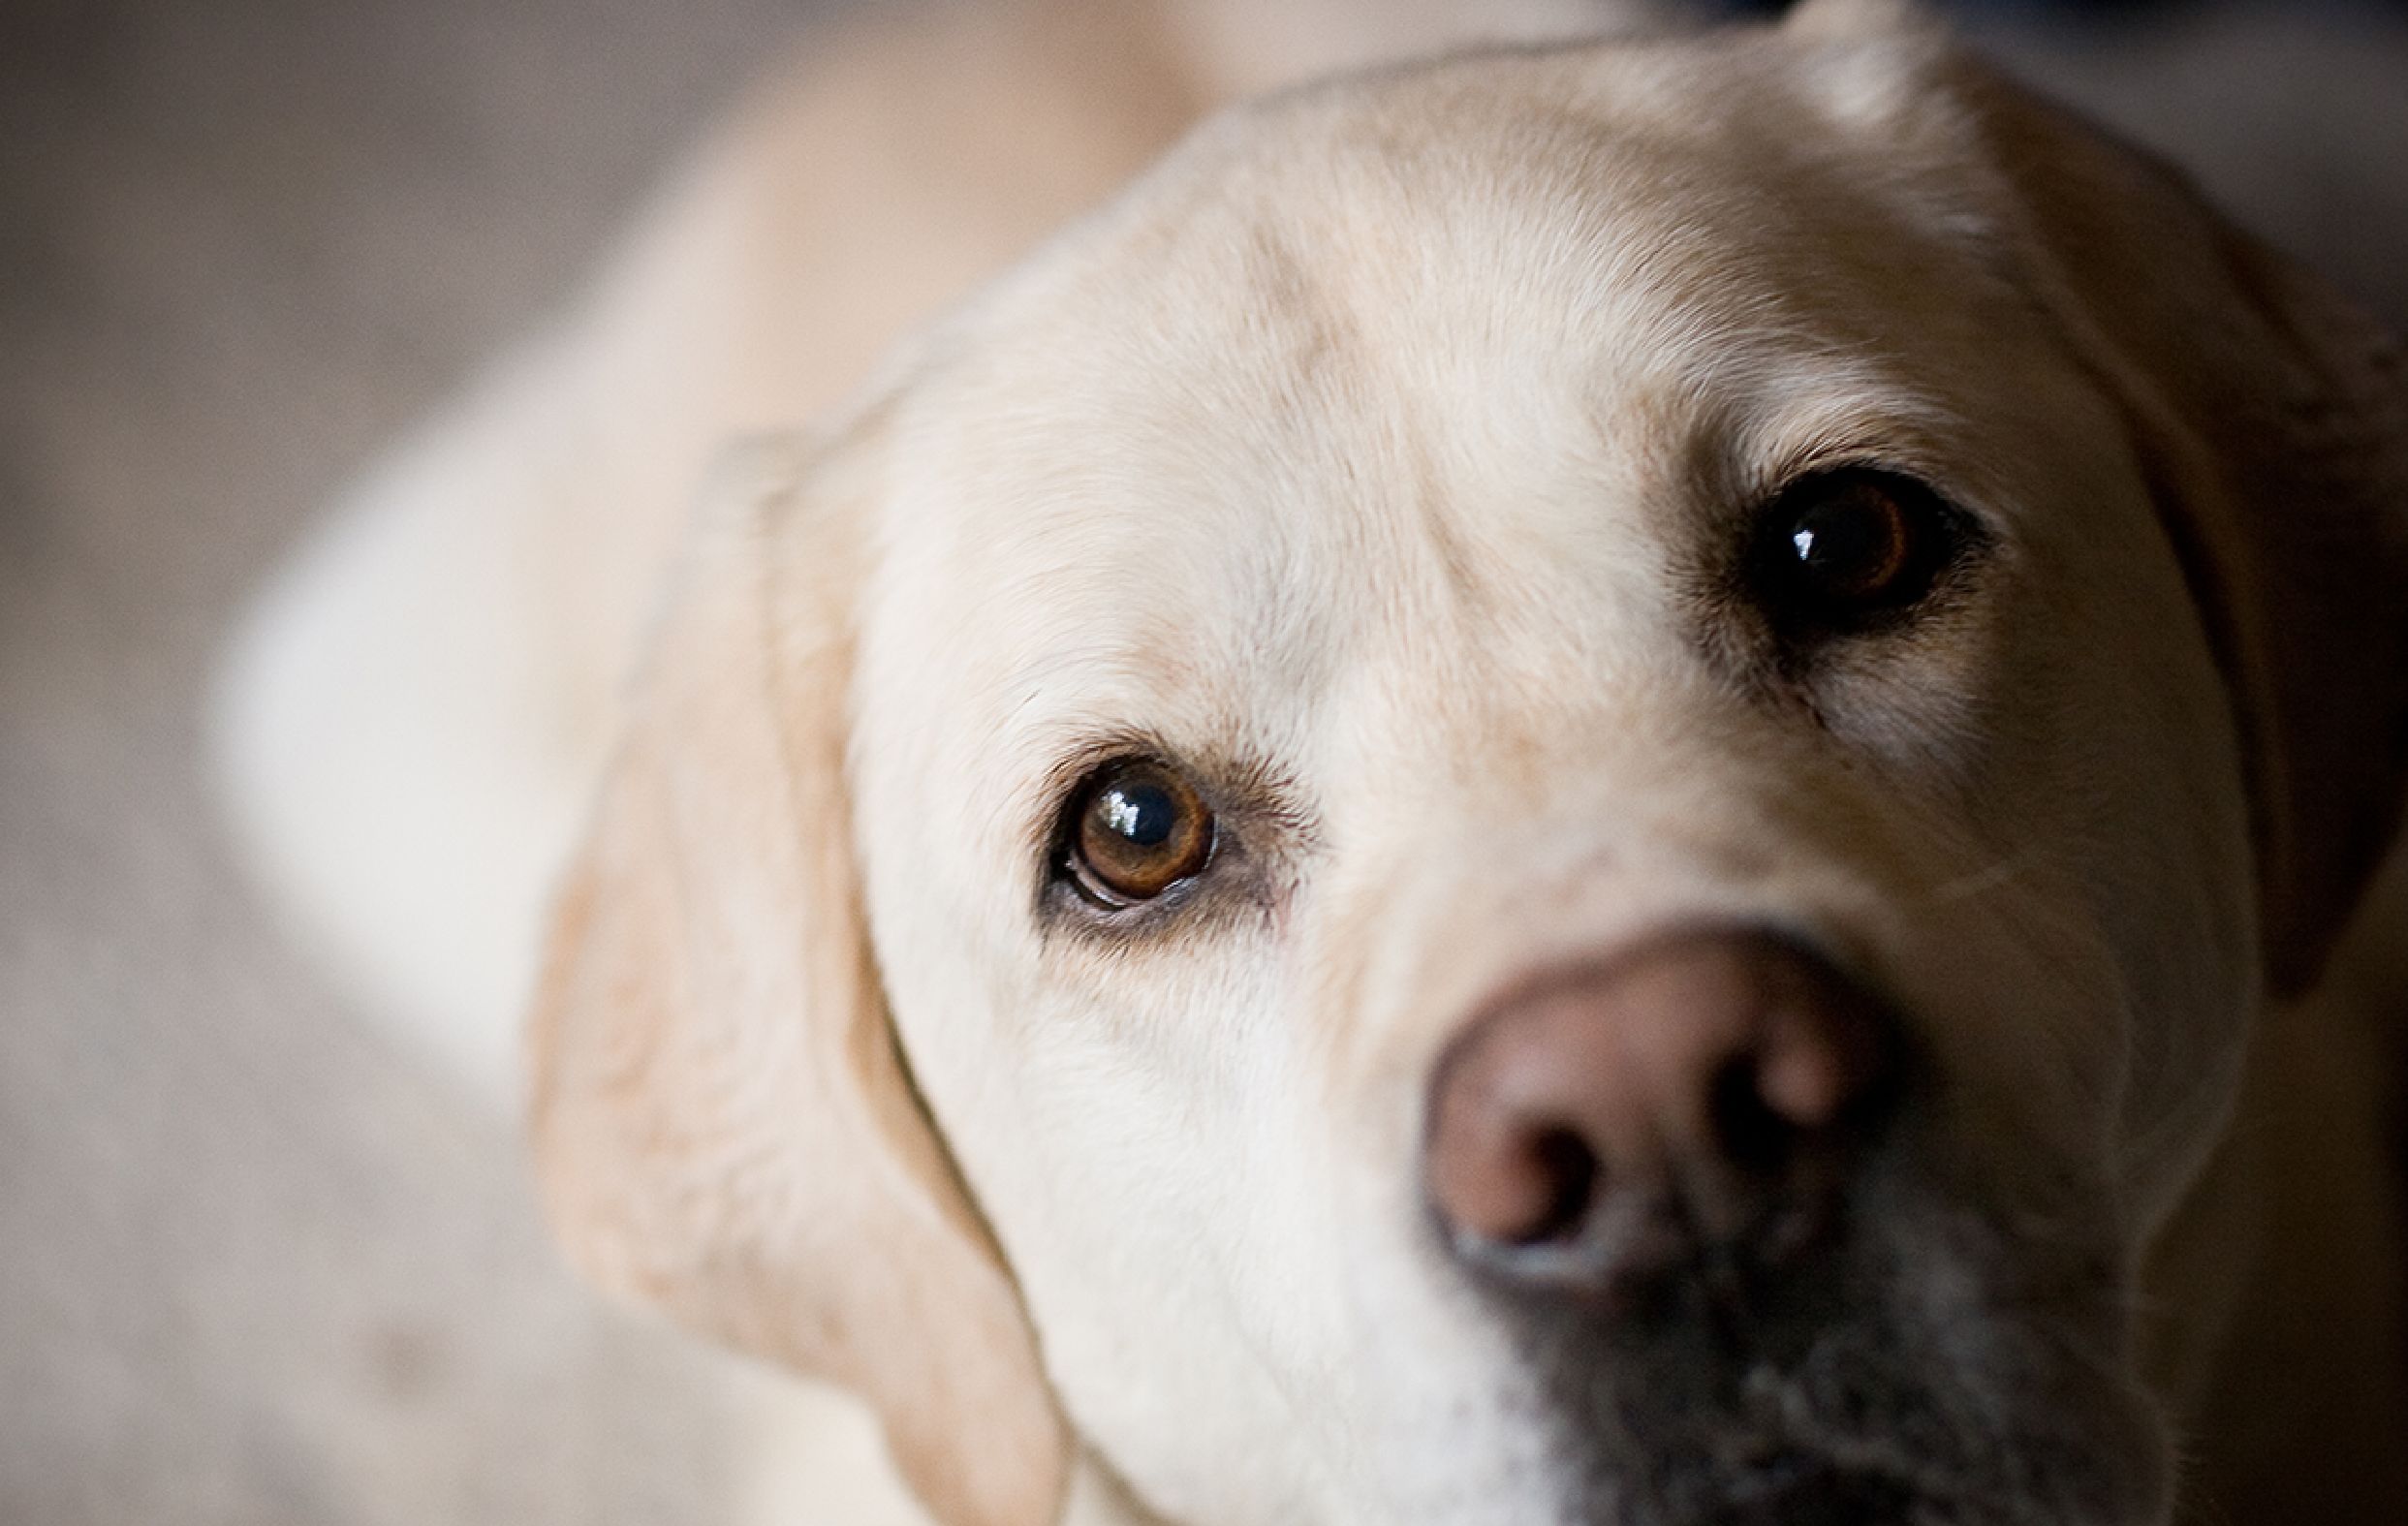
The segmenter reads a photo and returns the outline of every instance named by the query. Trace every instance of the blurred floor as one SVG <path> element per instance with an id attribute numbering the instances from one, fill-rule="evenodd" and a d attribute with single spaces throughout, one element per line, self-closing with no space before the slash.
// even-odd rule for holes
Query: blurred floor
<path id="1" fill-rule="evenodd" d="M 13 0 L 0 15 L 0 1521 L 18 1526 L 150 1523 L 640 1523 L 666 1526 L 722 1518 L 721 1365 L 674 1341 L 597 1315 L 553 1265 L 532 1222 L 512 1136 L 354 1021 L 272 936 L 230 864 L 194 764 L 206 667 L 229 619 L 270 558 L 371 451 L 512 332 L 552 307 L 667 154 L 794 28 L 802 0 L 235 1 Z M 2338 9 L 2267 7 L 2248 16 L 2011 40 L 2012 50 L 2110 116 L 2192 160 L 2250 218 L 2408 323 L 2408 25 Z"/>
<path id="2" fill-rule="evenodd" d="M 0 11 L 0 1519 L 11 1526 L 485 1522 L 672 1525 L 720 1519 L 715 1364 L 677 1341 L 603 1319 L 553 1264 L 531 1219 L 511 1136 L 351 1021 L 268 932 L 230 863 L 195 765 L 200 686 L 227 622 L 270 557 L 375 446 L 562 292 L 673 146 L 794 27 L 779 0 L 526 0 L 194 4 L 13 0 Z"/>

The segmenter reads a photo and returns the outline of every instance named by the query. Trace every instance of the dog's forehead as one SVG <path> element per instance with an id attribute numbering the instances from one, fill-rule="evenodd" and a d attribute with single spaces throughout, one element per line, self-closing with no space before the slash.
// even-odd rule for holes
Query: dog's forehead
<path id="1" fill-rule="evenodd" d="M 1998 279 L 1996 231 L 1960 134 L 1923 126 L 1960 127 L 1945 80 L 1894 81 L 1893 115 L 1876 123 L 1844 109 L 1848 87 L 1759 38 L 1719 47 L 1657 45 L 1477 58 L 1324 87 L 1233 111 L 1204 128 L 1119 202 L 1001 285 L 980 310 L 957 395 L 983 417 L 997 390 L 1048 401 L 1070 423 L 1159 424 L 1168 410 L 1179 433 L 1234 388 L 1285 388 L 1349 361 L 1384 380 L 1392 399 L 1439 394 L 1455 410 L 1485 399 L 1517 422 L 1533 398 L 1501 395 L 1495 384 L 1508 366 L 1546 366 L 1592 383 L 1698 385 L 1700 370 L 1727 371 L 1751 338 L 1768 350 L 1877 345 L 1959 316 Z"/>
<path id="2" fill-rule="evenodd" d="M 1642 660 L 1679 580 L 1683 518 L 1828 440 L 1977 406 L 1958 373 L 2013 297 L 1955 224 L 1874 195 L 1850 130 L 1751 71 L 1608 52 L 1490 60 L 1275 103 L 1211 128 L 1125 201 L 1002 288 L 960 330 L 900 426 L 885 576 L 922 651 L 931 638 L 957 655 L 945 677 L 970 729 L 1121 726 L 1276 727 L 1338 682 L 1376 683 L 1383 664 L 1408 669 L 1419 702 L 1488 683 L 1520 620 L 1545 628 L 1533 665 Z"/>

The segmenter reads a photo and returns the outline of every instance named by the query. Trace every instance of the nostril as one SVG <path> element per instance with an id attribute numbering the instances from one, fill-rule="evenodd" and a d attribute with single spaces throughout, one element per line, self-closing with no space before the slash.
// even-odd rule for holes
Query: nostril
<path id="1" fill-rule="evenodd" d="M 1597 1154 L 1579 1134 L 1567 1126 L 1546 1127 L 1533 1135 L 1527 1146 L 1525 1164 L 1543 1190 L 1532 1195 L 1532 1200 L 1542 1205 L 1524 1227 L 1498 1237 L 1516 1245 L 1536 1245 L 1574 1237 L 1587 1216 L 1602 1168 Z"/>
<path id="2" fill-rule="evenodd" d="M 1605 1166 L 1596 1150 L 1570 1122 L 1543 1119 L 1503 1121 L 1502 1128 L 1483 1129 L 1456 1121 L 1439 1131 L 1430 1153 L 1428 1185 L 1433 1204 L 1452 1235 L 1467 1249 L 1476 1246 L 1508 1249 L 1542 1247 L 1577 1238 L 1601 1189 Z"/>
<path id="3" fill-rule="evenodd" d="M 1799 1128 L 1767 1096 L 1766 1077 L 1755 1056 L 1738 1056 L 1725 1063 L 1716 1072 L 1708 1089 L 1707 1115 L 1721 1158 L 1742 1172 L 1767 1177 L 1776 1175 L 1791 1162 Z"/>

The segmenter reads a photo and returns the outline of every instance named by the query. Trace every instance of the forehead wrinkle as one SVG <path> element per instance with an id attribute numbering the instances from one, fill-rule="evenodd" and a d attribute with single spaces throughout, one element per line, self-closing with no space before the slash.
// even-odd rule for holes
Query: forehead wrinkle
<path id="1" fill-rule="evenodd" d="M 1105 736 L 1144 736 L 1170 752 L 1235 761 L 1290 758 L 1300 744 L 1289 721 L 1307 715 L 1325 670 L 1345 661 L 1345 624 L 1331 613 L 1329 591 L 1310 583 L 1330 558 L 1299 554 L 1293 538 L 1272 525 L 1263 534 L 1203 535 L 1179 584 L 1133 593 L 1109 556 L 1041 568 L 1020 580 L 1028 598 L 1049 612 L 1025 638 L 994 654 L 994 693 L 1009 697 L 986 734 L 1025 767 L 1043 767 L 1048 757 Z"/>
<path id="2" fill-rule="evenodd" d="M 1305 229 L 1271 205 L 1249 208 L 1241 250 L 1240 318 L 1267 342 L 1262 346 L 1307 385 L 1326 379 L 1329 368 L 1346 359 L 1360 340 L 1360 324 L 1343 285 L 1330 277 L 1329 262 L 1312 259 Z"/>

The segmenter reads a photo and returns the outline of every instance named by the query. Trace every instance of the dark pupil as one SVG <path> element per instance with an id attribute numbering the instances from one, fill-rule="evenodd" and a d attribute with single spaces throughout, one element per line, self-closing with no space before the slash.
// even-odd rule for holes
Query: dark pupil
<path id="1" fill-rule="evenodd" d="M 1892 542 L 1896 529 L 1890 515 L 1877 507 L 1856 501 L 1844 500 L 1808 509 L 1796 523 L 1790 536 L 1799 563 L 1810 572 L 1836 582 L 1849 583 L 1878 576 L 1896 553 Z"/>
<path id="2" fill-rule="evenodd" d="M 1170 839 L 1176 825 L 1177 809 L 1168 792 L 1155 785 L 1136 784 L 1115 786 L 1107 793 L 1101 804 L 1103 823 L 1108 828 L 1133 846 L 1149 849 L 1161 846 Z"/>

